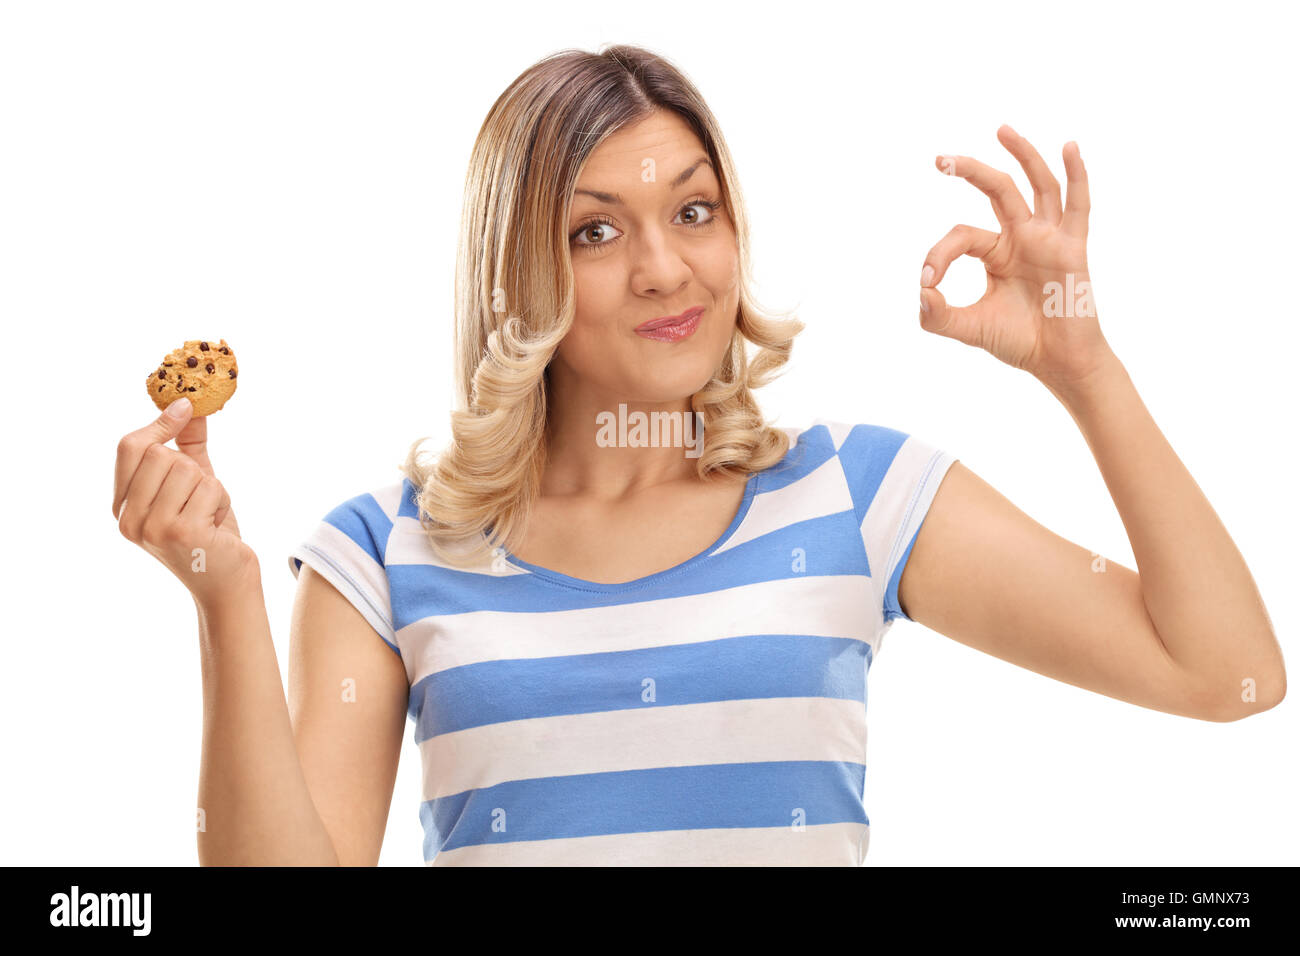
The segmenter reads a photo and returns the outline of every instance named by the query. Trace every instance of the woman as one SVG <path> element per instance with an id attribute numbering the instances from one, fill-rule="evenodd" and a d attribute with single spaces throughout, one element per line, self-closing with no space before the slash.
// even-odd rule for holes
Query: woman
<path id="1" fill-rule="evenodd" d="M 941 157 L 937 165 L 990 195 L 1001 232 L 957 226 L 924 258 L 920 324 L 1033 374 L 1067 407 L 1089 443 L 1127 529 L 1141 574 L 1102 560 L 1037 524 L 948 454 L 888 427 L 820 420 L 800 430 L 765 425 L 752 392 L 782 368 L 801 323 L 762 315 L 749 291 L 747 224 L 733 166 L 715 120 L 692 85 L 666 61 L 631 46 L 594 54 L 565 50 L 530 67 L 494 104 L 476 142 L 467 183 L 457 284 L 458 407 L 450 447 L 426 466 L 412 446 L 400 480 L 343 501 L 289 557 L 300 584 L 293 618 L 289 704 L 280 685 L 254 552 L 240 540 L 230 504 L 206 457 L 206 420 L 163 417 L 120 444 L 114 506 L 123 534 L 163 560 L 195 595 L 204 650 L 205 726 L 201 783 L 201 863 L 375 863 L 379 856 L 407 716 L 422 754 L 425 862 L 440 864 L 861 864 L 870 830 L 864 807 L 866 674 L 888 628 L 900 616 L 1038 673 L 1148 708 L 1206 720 L 1232 721 L 1275 705 L 1286 693 L 1282 656 L 1252 577 L 1222 525 L 1147 413 L 1092 310 L 1085 250 L 1089 191 L 1077 145 L 1066 145 L 1067 198 L 1032 145 L 1005 126 L 998 137 L 1025 169 L 1036 193 L 1032 214 L 1007 175 L 968 157 Z M 963 253 L 985 263 L 989 291 L 975 306 L 951 309 L 935 286 Z"/>

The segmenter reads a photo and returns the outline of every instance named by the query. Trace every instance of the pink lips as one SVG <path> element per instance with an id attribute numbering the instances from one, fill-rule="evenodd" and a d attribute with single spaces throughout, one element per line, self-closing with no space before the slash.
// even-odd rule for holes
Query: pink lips
<path id="1" fill-rule="evenodd" d="M 704 307 L 695 307 L 677 316 L 664 317 L 648 321 L 634 328 L 637 334 L 659 341 L 675 342 L 685 338 L 692 334 L 698 326 L 700 315 L 704 312 Z"/>

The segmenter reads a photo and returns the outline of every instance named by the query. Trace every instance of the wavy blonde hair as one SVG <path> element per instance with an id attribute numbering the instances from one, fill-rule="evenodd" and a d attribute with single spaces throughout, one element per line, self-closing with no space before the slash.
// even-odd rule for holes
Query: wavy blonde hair
<path id="1" fill-rule="evenodd" d="M 457 568 L 483 560 L 486 552 L 514 544 L 540 491 L 547 447 L 548 364 L 575 319 L 575 291 L 567 228 L 574 189 L 588 156 L 610 134 L 659 110 L 673 110 L 693 129 L 713 164 L 736 235 L 739 269 L 739 302 L 736 327 L 729 349 L 709 382 L 690 400 L 704 434 L 696 471 L 701 479 L 748 476 L 780 461 L 789 449 L 789 435 L 765 422 L 752 392 L 780 374 L 803 323 L 789 315 L 765 315 L 751 293 L 748 223 L 734 166 L 718 123 L 693 84 L 667 60 L 636 46 L 616 45 L 595 53 L 570 48 L 547 56 L 523 72 L 492 105 L 475 142 L 466 179 L 455 280 L 455 380 L 457 407 L 451 414 L 452 442 L 427 466 L 418 459 L 423 437 L 414 441 L 400 470 L 415 485 L 420 522 L 440 560 Z M 752 359 L 746 354 L 746 340 L 759 348 Z"/>

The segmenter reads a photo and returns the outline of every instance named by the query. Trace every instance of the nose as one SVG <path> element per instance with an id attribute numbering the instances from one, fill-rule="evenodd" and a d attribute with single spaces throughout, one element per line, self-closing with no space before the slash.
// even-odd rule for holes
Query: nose
<path id="1" fill-rule="evenodd" d="M 631 278 L 635 290 L 641 294 L 674 293 L 689 281 L 692 273 L 690 267 L 668 234 L 659 230 L 651 229 L 642 232 L 633 242 L 631 250 L 633 264 Z"/>

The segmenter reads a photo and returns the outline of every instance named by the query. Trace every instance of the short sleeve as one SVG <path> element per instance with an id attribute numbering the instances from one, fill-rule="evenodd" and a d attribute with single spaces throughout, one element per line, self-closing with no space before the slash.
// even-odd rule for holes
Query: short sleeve
<path id="1" fill-rule="evenodd" d="M 884 626 L 899 618 L 911 621 L 899 604 L 898 587 L 917 536 L 944 476 L 957 458 L 947 452 L 906 433 L 878 425 L 860 424 L 849 426 L 837 450 L 849 485 Z"/>
<path id="2" fill-rule="evenodd" d="M 289 567 L 296 579 L 304 561 L 328 580 L 365 618 L 393 652 L 401 656 L 393 624 L 385 553 L 394 522 L 374 494 L 366 493 L 351 498 L 332 509 L 289 555 Z"/>

